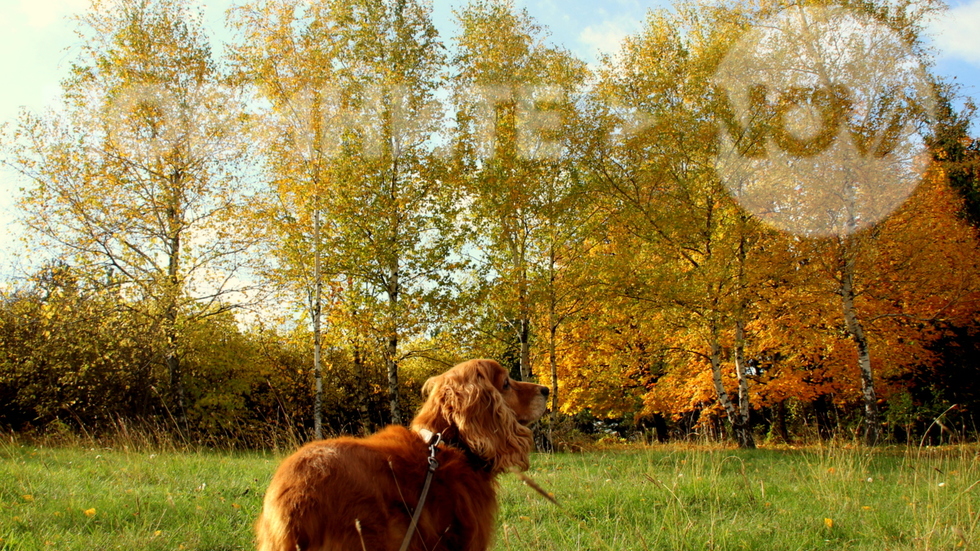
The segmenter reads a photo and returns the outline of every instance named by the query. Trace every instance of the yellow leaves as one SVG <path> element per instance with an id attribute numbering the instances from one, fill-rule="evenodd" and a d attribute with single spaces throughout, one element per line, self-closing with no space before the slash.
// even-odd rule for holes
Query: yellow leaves
<path id="1" fill-rule="evenodd" d="M 33 502 L 34 500 L 34 496 L 30 494 L 25 494 L 27 495 L 22 495 L 22 499 L 25 501 L 29 502 Z"/>
<path id="2" fill-rule="evenodd" d="M 83 511 L 85 515 L 86 516 L 90 518 L 94 517 L 98 513 L 97 512 L 95 508 L 91 508 Z"/>
<path id="3" fill-rule="evenodd" d="M 824 524 L 827 529 L 832 529 L 834 524 L 834 522 L 832 518 L 824 518 Z"/>

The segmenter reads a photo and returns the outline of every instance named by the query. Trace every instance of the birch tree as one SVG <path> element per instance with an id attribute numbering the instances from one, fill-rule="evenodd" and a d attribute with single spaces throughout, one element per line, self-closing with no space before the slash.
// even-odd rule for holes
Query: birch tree
<path id="1" fill-rule="evenodd" d="M 745 273 L 759 224 L 743 214 L 722 184 L 714 168 L 716 127 L 715 96 L 708 79 L 721 56 L 742 30 L 746 17 L 742 12 L 692 3 L 678 6 L 676 13 L 653 12 L 641 34 L 628 39 L 617 57 L 608 59 L 601 71 L 595 94 L 593 139 L 589 154 L 591 174 L 604 195 L 615 224 L 622 228 L 620 250 L 634 246 L 634 253 L 609 258 L 618 268 L 607 271 L 609 291 L 645 305 L 649 317 L 662 317 L 664 349 L 688 359 L 676 361 L 680 369 L 708 368 L 716 401 L 731 423 L 735 438 L 741 447 L 755 447 L 749 420 L 749 393 L 744 354 L 747 307 L 751 299 Z"/>
<path id="2" fill-rule="evenodd" d="M 458 49 L 454 61 L 453 99 L 457 114 L 456 142 L 463 173 L 461 178 L 469 196 L 484 277 L 488 278 L 488 302 L 495 318 L 504 318 L 518 347 L 519 378 L 534 379 L 531 340 L 538 333 L 553 345 L 555 334 L 569 308 L 569 296 L 560 288 L 562 275 L 582 257 L 573 251 L 584 246 L 587 222 L 595 216 L 572 147 L 577 116 L 577 100 L 588 74 L 584 64 L 565 50 L 545 44 L 545 31 L 524 11 L 516 11 L 511 3 L 503 1 L 476 1 L 456 13 L 459 22 Z M 555 348 L 549 344 L 547 355 L 554 392 L 552 400 L 558 402 Z"/>
<path id="3" fill-rule="evenodd" d="M 312 324 L 314 389 L 314 438 L 323 438 L 324 369 L 322 363 L 324 305 L 324 283 L 336 297 L 336 278 L 335 259 L 329 255 L 330 222 L 326 210 L 333 166 L 339 153 L 338 119 L 344 115 L 344 108 L 333 84 L 336 77 L 334 62 L 339 54 L 339 37 L 334 27 L 328 24 L 327 5 L 292 0 L 275 0 L 236 8 L 231 21 L 242 37 L 232 53 L 240 85 L 253 85 L 258 95 L 270 103 L 270 109 L 261 114 L 260 133 L 265 172 L 268 176 L 274 209 L 269 212 L 273 238 L 264 274 L 267 281 L 303 304 Z"/>
<path id="4" fill-rule="evenodd" d="M 402 0 L 364 0 L 334 3 L 335 18 L 345 24 L 343 37 L 348 55 L 340 60 L 345 72 L 344 84 L 357 98 L 364 117 L 359 120 L 345 164 L 334 214 L 341 232 L 343 271 L 366 285 L 368 307 L 380 313 L 376 333 L 383 342 L 392 423 L 402 423 L 399 376 L 400 361 L 414 352 L 405 346 L 408 340 L 434 330 L 432 323 L 442 315 L 452 286 L 449 277 L 456 237 L 456 192 L 444 183 L 432 140 L 441 123 L 441 109 L 435 97 L 444 60 L 443 46 L 432 23 L 430 8 L 421 2 Z"/>
<path id="5" fill-rule="evenodd" d="M 251 67 L 279 120 L 293 121 L 273 155 L 280 181 L 289 185 L 291 219 L 300 220 L 306 257 L 323 258 L 319 270 L 294 251 L 285 263 L 300 267 L 312 296 L 324 278 L 336 282 L 346 301 L 357 301 L 344 310 L 361 314 L 372 337 L 383 348 L 392 422 L 402 422 L 399 400 L 399 363 L 409 354 L 405 342 L 430 330 L 448 291 L 456 207 L 450 188 L 442 183 L 433 138 L 442 118 L 435 97 L 443 60 L 442 46 L 431 20 L 430 8 L 419 2 L 402 0 L 321 1 L 315 2 L 263 2 L 242 10 L 241 27 L 247 32 L 240 52 L 245 65 Z M 318 320 L 319 300 L 314 300 L 314 318 Z"/>
<path id="6" fill-rule="evenodd" d="M 242 138 L 239 99 L 225 87 L 199 16 L 192 13 L 187 0 L 130 0 L 112 3 L 98 0 L 78 19 L 79 55 L 63 85 L 62 105 L 45 113 L 24 113 L 8 146 L 7 162 L 28 180 L 21 206 L 25 220 L 42 250 L 50 250 L 92 279 L 117 285 L 137 311 L 147 316 L 160 333 L 159 352 L 169 377 L 170 404 L 181 418 L 187 408 L 182 363 L 184 328 L 205 316 L 223 312 L 248 299 L 247 256 L 259 233 L 243 222 L 243 211 L 257 209 L 245 172 L 246 144 Z"/>
<path id="7" fill-rule="evenodd" d="M 937 7 L 929 2 L 904 5 L 902 10 L 871 4 L 838 7 L 815 4 L 790 7 L 755 23 L 731 48 L 716 70 L 715 81 L 729 92 L 725 101 L 742 113 L 738 121 L 726 116 L 727 135 L 721 133 L 719 172 L 742 207 L 775 227 L 813 239 L 833 236 L 838 242 L 834 271 L 844 328 L 856 348 L 865 412 L 865 439 L 868 444 L 877 443 L 881 429 L 867 327 L 855 302 L 860 293 L 858 258 L 877 234 L 874 228 L 901 206 L 926 175 L 928 157 L 921 130 L 934 114 L 935 98 L 924 66 L 927 62 L 921 39 L 923 22 Z"/>

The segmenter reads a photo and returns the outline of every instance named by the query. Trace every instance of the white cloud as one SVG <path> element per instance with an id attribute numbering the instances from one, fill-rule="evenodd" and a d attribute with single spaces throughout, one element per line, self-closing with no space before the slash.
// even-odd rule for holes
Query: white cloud
<path id="1" fill-rule="evenodd" d="M 589 54 L 595 55 L 599 53 L 608 54 L 615 54 L 619 52 L 623 39 L 638 30 L 639 22 L 633 19 L 620 19 L 616 20 L 607 20 L 597 25 L 591 25 L 582 30 L 579 36 L 579 41 L 590 49 Z"/>
<path id="2" fill-rule="evenodd" d="M 980 65 L 980 9 L 980 0 L 975 0 L 950 9 L 930 25 L 930 33 L 934 38 L 936 46 L 940 49 L 940 56 L 958 58 L 976 65 Z"/>

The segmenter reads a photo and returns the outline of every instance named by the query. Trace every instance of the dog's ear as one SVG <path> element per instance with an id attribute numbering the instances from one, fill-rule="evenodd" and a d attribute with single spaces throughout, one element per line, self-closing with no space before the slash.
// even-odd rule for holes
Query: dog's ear
<path id="1" fill-rule="evenodd" d="M 487 461 L 494 474 L 515 468 L 522 471 L 528 469 L 530 452 L 533 446 L 533 437 L 530 430 L 519 423 L 514 413 L 506 403 L 493 382 L 502 370 L 497 363 L 487 360 L 474 360 L 460 365 L 444 375 L 439 387 L 444 415 L 457 430 L 459 438 L 475 454 Z"/>
<path id="2" fill-rule="evenodd" d="M 428 379 L 423 385 L 422 394 L 425 401 L 412 422 L 412 429 L 416 431 L 423 429 L 443 434 L 443 438 L 448 440 L 456 438 L 456 434 L 452 432 L 449 417 L 445 414 L 444 395 L 443 390 L 445 375 L 439 375 Z"/>

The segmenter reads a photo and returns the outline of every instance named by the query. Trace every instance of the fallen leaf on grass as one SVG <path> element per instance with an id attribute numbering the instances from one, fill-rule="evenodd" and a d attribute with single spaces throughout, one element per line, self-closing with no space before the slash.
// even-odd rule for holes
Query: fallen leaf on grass
<path id="1" fill-rule="evenodd" d="M 965 532 L 960 526 L 953 526 L 952 529 L 953 533 L 957 536 L 959 540 L 957 543 L 956 547 L 967 547 L 967 540 Z"/>

